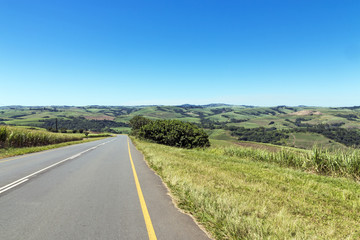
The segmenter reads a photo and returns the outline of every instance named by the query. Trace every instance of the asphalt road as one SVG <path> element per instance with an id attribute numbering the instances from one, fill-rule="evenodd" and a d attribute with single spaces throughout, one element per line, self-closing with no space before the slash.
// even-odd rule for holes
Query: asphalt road
<path id="1" fill-rule="evenodd" d="M 76 145 L 24 156 L 0 160 L 0 240 L 12 240 L 31 239 L 38 240 L 47 239 L 52 240 L 65 239 L 69 240 L 122 239 L 187 239 L 209 239 L 190 217 L 182 213 L 175 208 L 161 181 L 145 163 L 142 156 L 128 140 L 127 136 L 122 136 Z M 132 160 L 139 184 L 137 187 L 131 162 Z M 131 152 L 131 161 L 129 155 L 129 148 Z M 141 190 L 139 195 L 139 185 Z"/>

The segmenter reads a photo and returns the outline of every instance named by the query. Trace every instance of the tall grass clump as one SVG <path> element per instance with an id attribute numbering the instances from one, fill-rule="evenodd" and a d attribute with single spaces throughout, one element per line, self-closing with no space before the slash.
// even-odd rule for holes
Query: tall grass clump
<path id="1" fill-rule="evenodd" d="M 60 143 L 64 142 L 82 140 L 83 136 L 79 134 L 74 135 L 70 134 L 66 134 L 52 133 L 43 131 L 35 130 L 31 130 L 13 127 L 5 126 L 0 126 L 0 148 L 13 148 L 30 147 L 41 146 Z"/>
<path id="2" fill-rule="evenodd" d="M 267 150 L 242 147 L 225 147 L 223 148 L 217 148 L 209 149 L 210 152 L 224 155 L 232 157 L 246 158 L 257 161 L 276 163 L 284 167 L 292 167 L 321 174 L 328 175 L 350 177 L 360 181 L 360 150 L 342 150 L 330 151 L 326 149 L 315 147 L 310 151 L 299 151 L 282 148 L 280 151 L 275 152 Z"/>
<path id="3" fill-rule="evenodd" d="M 113 134 L 104 133 L 102 134 L 90 134 L 86 137 L 91 138 L 107 137 L 111 137 L 112 135 Z"/>

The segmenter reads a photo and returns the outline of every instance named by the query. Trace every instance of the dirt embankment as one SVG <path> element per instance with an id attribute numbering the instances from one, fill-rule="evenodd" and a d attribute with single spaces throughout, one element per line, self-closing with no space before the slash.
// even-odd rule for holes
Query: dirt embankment
<path id="1" fill-rule="evenodd" d="M 322 113 L 318 111 L 304 110 L 296 112 L 295 112 L 288 114 L 290 115 L 305 116 L 311 115 L 309 116 L 316 115 L 322 115 Z"/>

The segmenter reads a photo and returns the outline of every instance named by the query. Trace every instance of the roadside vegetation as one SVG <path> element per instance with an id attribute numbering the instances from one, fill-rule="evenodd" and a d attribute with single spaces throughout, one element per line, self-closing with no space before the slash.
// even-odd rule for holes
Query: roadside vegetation
<path id="1" fill-rule="evenodd" d="M 308 172 L 337 177 L 345 177 L 360 181 L 360 150 L 342 150 L 330 151 L 326 149 L 315 147 L 311 150 L 299 150 L 287 148 L 280 148 L 276 151 L 272 151 L 268 149 L 261 149 L 241 147 L 232 146 L 231 147 L 213 148 L 207 151 L 211 153 L 232 157 L 245 158 L 250 159 L 253 161 L 258 161 L 277 164 L 278 166 L 296 168 Z"/>
<path id="2" fill-rule="evenodd" d="M 86 136 L 87 131 L 83 134 L 75 133 L 52 133 L 40 128 L 26 127 L 16 127 L 6 126 L 0 125 L 0 159 L 3 158 L 9 157 L 42 151 L 65 146 L 98 140 L 103 138 L 113 136 L 109 134 L 89 134 Z"/>
<path id="3" fill-rule="evenodd" d="M 114 134 L 104 133 L 95 133 L 97 134 L 92 133 L 94 134 L 89 134 L 85 137 L 90 138 L 101 138 L 110 137 L 114 136 Z"/>
<path id="4" fill-rule="evenodd" d="M 143 152 L 150 166 L 158 173 L 169 188 L 178 206 L 187 212 L 191 213 L 216 239 L 360 239 L 360 185 L 354 180 L 359 178 L 359 152 L 355 151 L 351 153 L 332 153 L 317 149 L 313 151 L 297 150 L 283 150 L 275 152 L 250 148 L 236 147 L 215 147 L 204 149 L 184 149 L 171 147 L 148 142 L 132 138 L 138 149 Z M 332 177 L 334 176 L 348 176 L 349 178 Z M 332 176 L 325 176 L 321 174 L 327 174 Z"/>
<path id="5" fill-rule="evenodd" d="M 3 148 L 15 147 L 13 148 L 30 147 L 41 146 L 60 143 L 65 142 L 73 141 L 82 140 L 84 136 L 83 134 L 68 134 L 54 133 L 38 130 L 32 130 L 21 128 L 6 126 L 0 126 L 0 147 Z"/>
<path id="6" fill-rule="evenodd" d="M 89 142 L 98 140 L 103 139 L 103 137 L 99 137 L 97 138 L 86 138 L 81 140 L 66 142 L 55 144 L 43 146 L 33 147 L 13 148 L 0 148 L 0 159 L 5 158 L 22 155 L 27 154 L 49 150 L 62 147 L 68 146 L 76 144 Z"/>
<path id="7" fill-rule="evenodd" d="M 205 131 L 199 128 L 195 125 L 187 122 L 183 122 L 178 120 L 151 120 L 141 116 L 136 116 L 129 121 L 132 127 L 132 134 L 141 138 L 157 143 L 172 146 L 184 148 L 209 147 L 210 145 L 209 138 Z"/>

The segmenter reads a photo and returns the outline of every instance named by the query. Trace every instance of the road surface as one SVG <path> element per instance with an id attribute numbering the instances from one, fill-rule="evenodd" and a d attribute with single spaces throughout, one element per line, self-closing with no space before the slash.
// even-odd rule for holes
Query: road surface
<path id="1" fill-rule="evenodd" d="M 131 143 L 127 136 L 123 135 L 117 137 L 100 140 L 14 158 L 0 159 L 0 240 L 43 240 L 58 240 L 132 239 L 187 239 L 209 239 L 206 235 L 194 222 L 192 218 L 178 211 L 174 206 L 161 181 L 145 163 L 142 156 Z"/>

